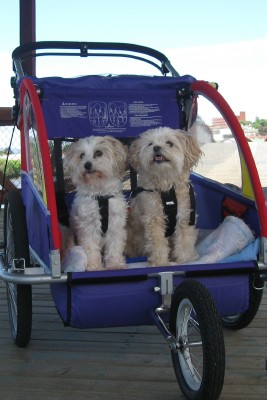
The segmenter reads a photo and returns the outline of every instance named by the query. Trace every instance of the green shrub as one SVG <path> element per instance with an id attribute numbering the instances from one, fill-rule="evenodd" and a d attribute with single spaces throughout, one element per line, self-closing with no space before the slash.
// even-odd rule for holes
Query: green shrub
<path id="1" fill-rule="evenodd" d="M 12 178 L 12 179 L 20 177 L 21 167 L 21 161 L 19 160 L 9 160 L 7 166 L 6 171 L 6 175 L 8 178 Z M 4 172 L 6 160 L 4 159 L 0 159 L 0 170 L 3 174 Z"/>

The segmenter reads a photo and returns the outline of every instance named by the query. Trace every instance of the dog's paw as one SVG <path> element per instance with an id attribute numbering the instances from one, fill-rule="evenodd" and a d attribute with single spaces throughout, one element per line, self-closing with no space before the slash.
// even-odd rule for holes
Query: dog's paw
<path id="1" fill-rule="evenodd" d="M 109 270 L 118 270 L 127 268 L 127 264 L 124 262 L 118 261 L 120 262 L 116 262 L 112 261 L 114 262 L 106 262 L 105 265 L 106 269 Z"/>
<path id="2" fill-rule="evenodd" d="M 153 267 L 162 266 L 168 266 L 170 265 L 170 261 L 167 259 L 150 259 L 148 260 L 149 266 Z"/>
<path id="3" fill-rule="evenodd" d="M 100 263 L 94 262 L 96 263 L 91 263 L 87 264 L 86 269 L 86 271 L 93 271 L 104 270 L 104 267 L 102 263 Z"/>
<path id="4" fill-rule="evenodd" d="M 87 266 L 86 269 L 87 272 L 98 271 L 104 270 L 103 266 Z"/>
<path id="5" fill-rule="evenodd" d="M 199 258 L 197 253 L 194 251 L 190 252 L 192 253 L 181 253 L 180 256 L 174 258 L 174 262 L 178 263 L 176 264 L 181 264 L 190 262 L 195 261 Z"/>
<path id="6" fill-rule="evenodd" d="M 104 266 L 101 254 L 98 252 L 88 251 L 87 249 L 87 262 L 86 271 L 94 271 L 103 270 L 104 268 Z"/>

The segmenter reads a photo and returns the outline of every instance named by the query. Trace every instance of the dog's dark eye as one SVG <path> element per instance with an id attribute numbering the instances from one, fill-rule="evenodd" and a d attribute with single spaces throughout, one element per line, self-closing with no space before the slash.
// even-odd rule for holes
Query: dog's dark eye
<path id="1" fill-rule="evenodd" d="M 81 158 L 79 159 L 83 159 L 85 155 L 85 153 L 81 153 L 79 157 Z"/>
<path id="2" fill-rule="evenodd" d="M 167 144 L 171 147 L 173 147 L 173 143 L 171 141 L 167 141 L 166 144 Z"/>
<path id="3" fill-rule="evenodd" d="M 94 158 L 99 157 L 101 157 L 103 154 L 103 152 L 99 150 L 97 150 L 94 154 Z"/>
<path id="4" fill-rule="evenodd" d="M 148 146 L 152 146 L 153 143 L 152 142 L 148 144 Z"/>

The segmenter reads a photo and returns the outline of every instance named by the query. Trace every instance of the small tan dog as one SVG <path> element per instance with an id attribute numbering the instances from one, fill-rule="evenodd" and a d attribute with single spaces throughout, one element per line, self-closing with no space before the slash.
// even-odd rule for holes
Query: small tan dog
<path id="1" fill-rule="evenodd" d="M 64 164 L 65 169 L 70 175 L 72 182 L 76 188 L 76 194 L 72 205 L 70 217 L 70 226 L 76 240 L 76 245 L 83 249 L 87 258 L 85 270 L 97 270 L 105 268 L 116 269 L 124 267 L 124 252 L 126 240 L 126 225 L 127 205 L 122 192 L 122 178 L 126 168 L 127 154 L 125 147 L 119 140 L 108 136 L 101 137 L 92 136 L 80 140 L 70 145 L 65 155 Z"/>
<path id="2" fill-rule="evenodd" d="M 132 194 L 130 201 L 130 211 L 128 219 L 128 228 L 127 253 L 128 257 L 147 256 L 150 265 L 167 265 L 172 261 L 180 263 L 196 259 L 197 255 L 195 248 L 197 233 L 194 224 L 194 210 L 192 210 L 192 188 L 189 184 L 189 171 L 198 161 L 202 153 L 196 141 L 189 133 L 179 130 L 175 130 L 165 127 L 151 129 L 145 132 L 131 144 L 129 152 L 129 161 L 138 174 L 138 187 Z"/>

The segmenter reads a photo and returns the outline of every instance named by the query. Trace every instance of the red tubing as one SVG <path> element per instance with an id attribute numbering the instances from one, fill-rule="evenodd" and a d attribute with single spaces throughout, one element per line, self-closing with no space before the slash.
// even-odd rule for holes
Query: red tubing
<path id="1" fill-rule="evenodd" d="M 20 91 L 20 102 L 22 109 L 24 105 L 24 97 L 27 91 L 30 98 L 32 107 L 35 117 L 38 137 L 42 160 L 43 164 L 47 203 L 48 210 L 50 211 L 52 236 L 54 249 L 60 249 L 61 245 L 61 236 L 58 225 L 55 191 L 54 190 L 53 175 L 48 144 L 45 122 L 38 95 L 32 81 L 28 78 L 24 78 L 21 84 Z M 25 147 L 24 140 L 22 140 L 22 169 L 26 170 Z M 20 121 L 21 131 L 23 128 L 24 123 L 23 120 L 23 109 L 22 111 L 22 118 Z"/>

